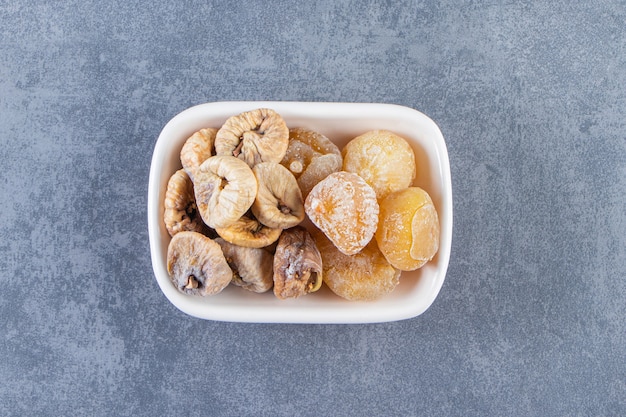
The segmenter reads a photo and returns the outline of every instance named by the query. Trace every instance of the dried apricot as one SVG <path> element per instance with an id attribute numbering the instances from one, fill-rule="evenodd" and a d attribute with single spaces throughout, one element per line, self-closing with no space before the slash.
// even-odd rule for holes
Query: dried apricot
<path id="1" fill-rule="evenodd" d="M 427 192 L 418 187 L 410 187 L 390 194 L 380 202 L 380 213 L 378 226 L 375 236 L 381 251 L 392 265 L 398 269 L 406 271 L 418 269 L 434 257 L 438 250 L 439 244 L 440 226 L 437 213 L 431 198 Z"/>
<path id="2" fill-rule="evenodd" d="M 323 281 L 334 293 L 343 298 L 354 301 L 368 301 L 378 299 L 392 292 L 398 284 L 401 272 L 389 264 L 378 248 L 375 240 L 371 241 L 362 251 L 354 255 L 343 254 L 328 238 L 318 231 L 313 234 L 322 258 L 323 272 Z"/>
<path id="3" fill-rule="evenodd" d="M 293 128 L 289 130 L 289 145 L 281 164 L 290 170 L 297 180 L 304 198 L 308 195 L 311 189 L 319 182 L 330 174 L 341 170 L 342 164 L 342 159 L 340 150 L 332 141 L 322 134 L 312 130 L 303 128 Z"/>
<path id="4" fill-rule="evenodd" d="M 330 175 L 316 185 L 311 191 L 305 201 L 305 210 L 310 219 L 335 245 L 344 254 L 353 255 L 365 247 L 373 237 L 377 227 L 379 208 L 374 190 L 360 177 L 353 173 L 340 171 Z"/>
<path id="5" fill-rule="evenodd" d="M 391 192 L 409 187 L 412 183 L 416 174 L 416 165 L 414 152 L 405 139 L 389 131 L 383 130 L 376 130 L 367 132 L 351 140 L 342 150 L 343 160 L 343 170 L 358 174 L 374 189 L 379 200 L 385 197 Z"/>

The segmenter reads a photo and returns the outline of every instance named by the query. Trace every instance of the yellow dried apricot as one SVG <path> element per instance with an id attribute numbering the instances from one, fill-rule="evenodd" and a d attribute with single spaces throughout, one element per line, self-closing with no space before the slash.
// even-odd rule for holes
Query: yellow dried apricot
<path id="1" fill-rule="evenodd" d="M 340 150 L 329 138 L 318 132 L 304 128 L 293 128 L 289 130 L 289 143 L 286 154 L 281 162 L 295 177 L 302 192 L 304 199 L 308 195 L 312 188 L 319 182 L 330 174 L 341 170 L 342 166 L 342 159 Z"/>
<path id="2" fill-rule="evenodd" d="M 347 255 L 338 250 L 338 248 L 319 231 L 314 231 L 314 237 L 322 258 L 323 276 L 324 283 L 337 295 L 348 300 L 357 301 L 368 301 L 378 299 L 392 292 L 398 284 L 401 272 L 389 264 L 377 246 L 376 241 L 372 240 L 363 250 L 354 255 Z"/>
<path id="3" fill-rule="evenodd" d="M 343 170 L 358 174 L 374 189 L 379 200 L 385 197 L 391 192 L 409 187 L 412 183 L 416 175 L 416 165 L 414 152 L 405 139 L 387 130 L 373 130 L 365 133 L 351 140 L 342 150 L 343 160 Z"/>
<path id="4" fill-rule="evenodd" d="M 427 192 L 418 187 L 410 187 L 390 194 L 380 202 L 380 212 L 378 226 L 375 236 L 379 248 L 391 265 L 398 269 L 406 271 L 418 269 L 434 257 L 438 250 L 439 245 L 440 227 L 438 215 L 431 198 Z"/>
<path id="5" fill-rule="evenodd" d="M 347 255 L 353 255 L 365 247 L 373 237 L 377 227 L 379 208 L 374 190 L 360 177 L 353 173 L 340 171 L 330 175 L 316 185 L 310 192 L 305 201 L 305 211 L 309 218 L 335 245 L 342 252 Z"/>

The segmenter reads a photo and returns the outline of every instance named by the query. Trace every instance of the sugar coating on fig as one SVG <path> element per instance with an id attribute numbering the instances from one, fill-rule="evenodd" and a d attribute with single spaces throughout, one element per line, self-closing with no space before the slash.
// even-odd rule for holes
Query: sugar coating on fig
<path id="1" fill-rule="evenodd" d="M 322 271 L 322 258 L 313 238 L 306 229 L 300 226 L 283 231 L 279 239 L 274 256 L 274 294 L 280 299 L 296 298 L 316 291 L 320 288 L 323 280 Z"/>

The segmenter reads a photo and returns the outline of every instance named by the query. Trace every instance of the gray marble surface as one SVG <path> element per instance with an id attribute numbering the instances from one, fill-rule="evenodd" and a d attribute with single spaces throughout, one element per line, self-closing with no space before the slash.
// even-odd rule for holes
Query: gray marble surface
<path id="1" fill-rule="evenodd" d="M 481 416 L 626 416 L 626 4 L 623 0 L 506 2 L 488 1 L 309 2 L 298 5 L 288 1 L 229 2 L 39 1 L 0 2 L 0 332 L 0 416 L 37 415 L 383 416 L 436 415 Z M 448 276 L 437 300 L 422 316 L 404 321 L 371 325 L 281 325 L 221 323 L 194 319 L 175 309 L 160 292 L 153 275 L 148 245 L 146 198 L 151 151 L 162 126 L 173 116 L 191 105 L 218 100 L 267 100 L 384 102 L 408 106 L 426 113 L 438 123 L 447 141 L 454 187 L 454 236 Z"/>

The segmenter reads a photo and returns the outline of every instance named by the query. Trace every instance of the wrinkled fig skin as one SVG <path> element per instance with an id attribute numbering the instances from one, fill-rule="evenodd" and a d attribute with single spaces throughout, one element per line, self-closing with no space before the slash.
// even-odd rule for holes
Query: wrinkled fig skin
<path id="1" fill-rule="evenodd" d="M 266 292 L 272 288 L 273 284 L 273 255 L 266 250 L 258 248 L 250 248 L 234 245 L 220 238 L 214 239 L 221 247 L 227 261 L 233 272 L 232 283 L 245 289 L 257 293 L 261 293 Z"/>
<path id="2" fill-rule="evenodd" d="M 289 130 L 285 122 L 280 115 L 273 110 L 261 108 L 239 114 L 228 119 L 217 132 L 215 142 L 216 155 L 231 155 L 244 161 L 251 167 L 261 162 L 274 162 L 279 163 L 283 158 L 287 150 L 289 139 Z"/>
<path id="3" fill-rule="evenodd" d="M 180 232 L 173 237 L 168 247 L 167 260 L 167 269 L 174 286 L 182 293 L 191 295 L 208 296 L 221 292 L 231 281 L 233 273 L 226 260 L 219 244 L 207 237 L 195 232 Z"/>
<path id="4" fill-rule="evenodd" d="M 279 240 L 274 257 L 274 294 L 280 299 L 296 298 L 318 290 L 322 282 L 322 261 L 320 253 L 316 246 L 315 242 L 307 230 L 300 226 L 283 231 Z"/>
<path id="5" fill-rule="evenodd" d="M 267 227 L 258 221 L 251 212 L 248 212 L 228 227 L 222 228 L 216 228 L 217 234 L 230 243 L 240 246 L 254 248 L 263 248 L 272 244 L 278 240 L 281 233 L 282 229 Z"/>
<path id="6" fill-rule="evenodd" d="M 164 203 L 164 220 L 167 231 L 172 236 L 183 231 L 194 231 L 205 234 L 209 234 L 209 229 L 204 223 L 198 211 L 195 200 L 193 185 L 191 180 L 182 168 L 174 173 L 168 182 Z"/>
<path id="7" fill-rule="evenodd" d="M 222 155 L 212 157 L 206 160 L 195 172 L 194 187 L 195 197 L 199 212 L 204 222 L 209 226 L 215 229 L 228 227 L 234 223 L 249 210 L 256 196 L 258 187 L 256 179 L 250 167 L 236 157 Z"/>
<path id="8" fill-rule="evenodd" d="M 195 132 L 192 136 L 187 139 L 182 148 L 180 154 L 180 158 L 184 169 L 193 182 L 195 172 L 200 165 L 207 159 L 214 155 L 214 143 L 217 129 L 213 128 L 206 128 Z"/>
<path id="9" fill-rule="evenodd" d="M 288 169 L 277 163 L 265 162 L 256 165 L 252 169 L 258 183 L 258 191 L 254 202 L 251 208 L 252 212 L 261 223 L 272 228 L 286 229 L 297 225 L 304 220 L 305 214 L 302 193 L 294 176 Z"/>

